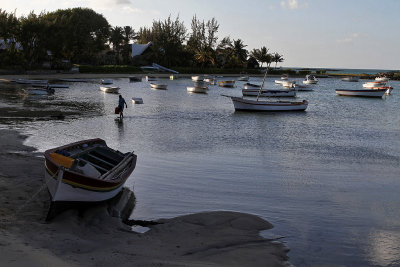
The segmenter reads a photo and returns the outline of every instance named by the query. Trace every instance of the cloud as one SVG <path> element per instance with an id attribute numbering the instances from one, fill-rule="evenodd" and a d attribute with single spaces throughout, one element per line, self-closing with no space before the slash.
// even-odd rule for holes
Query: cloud
<path id="1" fill-rule="evenodd" d="M 131 1 L 129 0 L 115 0 L 116 4 L 119 5 L 130 5 L 131 3 Z"/>
<path id="2" fill-rule="evenodd" d="M 342 39 L 337 40 L 337 43 L 341 43 L 343 44 L 348 43 L 352 43 L 357 40 L 361 38 L 365 37 L 365 35 L 358 33 L 353 33 L 351 34 L 346 37 Z"/>
<path id="3" fill-rule="evenodd" d="M 299 0 L 282 0 L 281 3 L 281 7 L 285 9 L 296 10 L 294 9 L 306 8 L 308 7 L 308 3 L 299 4 Z"/>
<path id="4" fill-rule="evenodd" d="M 122 6 L 122 11 L 125 13 L 143 13 L 143 10 L 139 9 L 140 8 L 136 8 L 129 6 L 124 6 L 123 8 Z"/>

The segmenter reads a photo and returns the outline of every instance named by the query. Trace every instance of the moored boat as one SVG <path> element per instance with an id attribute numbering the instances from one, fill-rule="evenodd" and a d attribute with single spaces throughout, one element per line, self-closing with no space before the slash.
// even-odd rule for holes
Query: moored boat
<path id="1" fill-rule="evenodd" d="M 375 80 L 375 81 L 384 82 L 388 82 L 389 80 L 389 78 L 385 76 L 378 76 L 380 77 L 376 77 Z"/>
<path id="2" fill-rule="evenodd" d="M 294 97 L 296 96 L 296 92 L 293 90 L 276 90 L 264 89 L 260 91 L 260 89 L 242 89 L 242 95 L 245 96 L 257 96 L 260 94 L 260 96 L 265 97 Z"/>
<path id="3" fill-rule="evenodd" d="M 369 97 L 379 97 L 381 98 L 386 93 L 387 89 L 336 89 L 336 94 L 340 95 L 341 96 L 350 96 Z"/>
<path id="4" fill-rule="evenodd" d="M 115 86 L 100 86 L 100 90 L 106 93 L 118 93 L 118 92 L 120 88 Z"/>
<path id="5" fill-rule="evenodd" d="M 210 85 L 215 85 L 216 83 L 216 79 L 213 77 L 205 77 L 204 80 L 204 82 L 206 82 Z"/>
<path id="6" fill-rule="evenodd" d="M 246 75 L 238 77 L 238 79 L 236 80 L 241 81 L 248 81 L 249 80 L 249 76 Z"/>
<path id="7" fill-rule="evenodd" d="M 132 103 L 137 104 L 143 104 L 143 99 L 138 97 L 132 97 Z"/>
<path id="8" fill-rule="evenodd" d="M 363 85 L 364 88 L 368 88 L 381 87 L 386 85 L 386 82 L 379 81 L 375 81 L 373 82 L 365 82 Z"/>
<path id="9" fill-rule="evenodd" d="M 191 77 L 192 81 L 203 81 L 204 79 L 204 77 L 202 76 L 193 76 Z"/>
<path id="10" fill-rule="evenodd" d="M 146 76 L 146 81 L 155 81 L 158 79 L 156 77 L 152 76 Z"/>
<path id="11" fill-rule="evenodd" d="M 156 89 L 162 90 L 166 90 L 167 88 L 167 84 L 150 83 L 151 88 Z"/>
<path id="12" fill-rule="evenodd" d="M 47 150 L 44 154 L 45 160 L 45 181 L 52 198 L 52 202 L 97 202 L 107 200 L 117 195 L 121 190 L 125 182 L 133 171 L 136 165 L 137 156 L 133 152 L 123 153 L 108 147 L 103 139 L 91 139 L 77 142 Z"/>
<path id="13" fill-rule="evenodd" d="M 280 84 L 285 88 L 294 88 L 296 84 L 296 81 L 284 81 Z"/>
<path id="14" fill-rule="evenodd" d="M 244 89 L 260 89 L 261 87 L 261 85 L 254 84 L 250 83 L 246 83 L 243 85 Z"/>
<path id="15" fill-rule="evenodd" d="M 219 81 L 218 84 L 220 87 L 234 87 L 235 83 L 235 80 L 227 80 L 225 81 Z"/>
<path id="16" fill-rule="evenodd" d="M 203 93 L 203 94 L 207 93 L 208 87 L 206 86 L 194 86 L 192 87 L 187 87 L 187 92 L 192 93 Z"/>
<path id="17" fill-rule="evenodd" d="M 305 80 L 303 80 L 303 83 L 306 84 L 317 84 L 318 80 L 314 75 L 306 75 Z"/>
<path id="18" fill-rule="evenodd" d="M 357 82 L 359 81 L 359 77 L 357 76 L 350 76 L 342 78 L 342 81 L 351 82 Z"/>
<path id="19" fill-rule="evenodd" d="M 308 105 L 308 101 L 304 100 L 300 102 L 282 101 L 260 101 L 248 99 L 237 97 L 231 97 L 235 110 L 252 111 L 305 111 Z"/>

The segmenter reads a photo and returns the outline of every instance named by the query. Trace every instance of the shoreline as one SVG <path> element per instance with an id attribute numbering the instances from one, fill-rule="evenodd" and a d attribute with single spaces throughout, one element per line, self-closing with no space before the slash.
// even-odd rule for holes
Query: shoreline
<path id="1" fill-rule="evenodd" d="M 4 163 L 0 167 L 0 188 L 2 192 L 0 196 L 0 265 L 11 266 L 44 266 L 108 266 L 116 264 L 124 266 L 145 266 L 152 265 L 175 266 L 230 266 L 234 265 L 271 266 L 284 266 L 288 259 L 287 255 L 288 249 L 282 244 L 261 237 L 259 232 L 273 227 L 270 223 L 254 215 L 235 212 L 219 211 L 192 214 L 169 219 L 159 219 L 157 225 L 149 226 L 151 230 L 143 234 L 134 232 L 118 218 L 111 217 L 105 204 L 86 210 L 83 214 L 73 209 L 64 212 L 48 223 L 44 221 L 50 202 L 49 195 L 43 181 L 43 158 L 41 153 L 36 152 L 34 148 L 22 145 L 26 137 L 13 130 L 0 129 L 0 143 L 2 147 L 0 157 Z"/>

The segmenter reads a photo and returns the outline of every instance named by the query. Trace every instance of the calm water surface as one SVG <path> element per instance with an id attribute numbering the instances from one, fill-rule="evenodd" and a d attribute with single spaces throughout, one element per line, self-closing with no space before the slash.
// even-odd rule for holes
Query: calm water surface
<path id="1" fill-rule="evenodd" d="M 211 86 L 208 95 L 187 94 L 186 87 L 193 83 L 188 79 L 161 80 L 169 85 L 166 91 L 149 89 L 148 82 L 129 83 L 128 79 L 115 79 L 114 84 L 121 87 L 120 91 L 128 103 L 123 124 L 116 122 L 113 112 L 118 100 L 118 95 L 106 94 L 99 91 L 99 80 L 88 83 L 70 83 L 70 89 L 57 89 L 54 97 L 43 99 L 26 99 L 11 97 L 1 105 L 26 105 L 33 109 L 56 108 L 66 110 L 86 110 L 86 115 L 68 117 L 63 121 L 37 121 L 10 123 L 6 127 L 16 128 L 31 135 L 27 142 L 41 150 L 82 139 L 98 137 L 105 139 L 108 145 L 123 151 L 134 150 L 138 156 L 137 167 L 126 185 L 134 190 L 138 202 L 131 217 L 138 219 L 154 219 L 210 210 L 230 210 L 257 214 L 274 224 L 275 228 L 266 233 L 267 237 L 279 237 L 291 250 L 289 254 L 291 263 L 298 266 L 322 265 L 345 266 L 400 266 L 400 260 L 400 82 L 390 82 L 395 87 L 393 95 L 380 99 L 341 97 L 335 94 L 335 88 L 360 88 L 362 83 L 346 83 L 336 79 L 321 79 L 314 92 L 299 92 L 297 99 L 307 99 L 310 103 L 306 112 L 258 114 L 234 111 L 231 101 L 220 94 L 240 95 L 243 82 L 237 82 L 237 87 L 232 89 Z M 130 101 L 131 97 L 143 97 L 144 105 L 133 105 Z M 270 77 L 266 87 L 278 88 Z M 251 82 L 261 82 L 261 78 L 252 78 Z"/>

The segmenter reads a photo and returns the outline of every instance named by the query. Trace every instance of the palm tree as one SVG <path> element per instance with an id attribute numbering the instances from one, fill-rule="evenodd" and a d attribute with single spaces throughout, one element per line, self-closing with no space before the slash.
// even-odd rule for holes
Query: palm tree
<path id="1" fill-rule="evenodd" d="M 215 62 L 212 51 L 206 50 L 208 49 L 204 49 L 202 50 L 197 51 L 195 55 L 194 56 L 195 60 L 199 62 L 200 63 L 201 63 L 202 68 L 206 63 L 210 62 L 213 66 L 215 63 Z"/>
<path id="2" fill-rule="evenodd" d="M 110 40 L 109 38 L 109 40 L 112 45 L 114 52 L 116 56 L 116 62 L 118 65 L 120 57 L 120 53 L 122 45 L 124 39 L 123 32 L 123 28 L 118 26 L 113 27 L 115 28 L 111 28 Z"/>
<path id="3" fill-rule="evenodd" d="M 244 62 L 247 60 L 248 51 L 244 48 L 248 45 L 244 45 L 242 40 L 240 39 L 233 41 L 233 54 L 239 61 L 243 63 Z"/>
<path id="4" fill-rule="evenodd" d="M 272 61 L 276 63 L 275 68 L 276 70 L 277 64 L 278 63 L 283 62 L 284 60 L 283 55 L 281 55 L 276 52 L 272 55 Z"/>
<path id="5" fill-rule="evenodd" d="M 260 67 L 262 67 L 263 63 L 267 63 L 267 67 L 269 67 L 272 62 L 272 55 L 268 53 L 269 49 L 268 49 L 264 46 L 260 49 L 253 49 L 252 53 L 251 51 L 251 56 L 257 59 L 260 63 Z"/>

